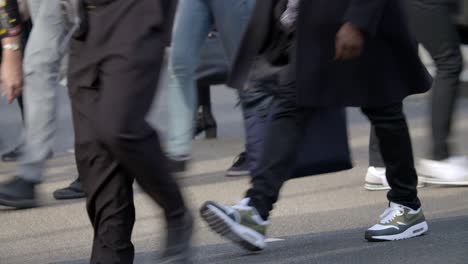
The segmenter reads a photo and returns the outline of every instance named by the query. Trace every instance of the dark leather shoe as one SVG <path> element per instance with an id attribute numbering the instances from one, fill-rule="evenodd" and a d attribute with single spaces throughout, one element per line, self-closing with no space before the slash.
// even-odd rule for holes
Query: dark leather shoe
<path id="1" fill-rule="evenodd" d="M 56 190 L 53 194 L 54 198 L 57 200 L 77 199 L 86 197 L 86 195 L 83 190 L 80 182 L 77 178 L 77 180 L 73 181 L 69 186 L 61 189 Z"/>
<path id="2" fill-rule="evenodd" d="M 9 181 L 0 185 L 0 205 L 11 207 L 18 209 L 32 208 L 37 206 L 35 196 L 35 187 L 36 183 L 28 181 L 16 176 Z"/>
<path id="3" fill-rule="evenodd" d="M 1 158 L 3 162 L 15 162 L 19 160 L 23 154 L 22 149 L 21 147 L 16 147 L 16 148 L 9 152 L 2 155 Z M 49 152 L 47 156 L 47 159 L 51 159 L 53 156 L 54 155 L 53 152 Z"/>
<path id="4" fill-rule="evenodd" d="M 19 147 L 17 147 L 11 151 L 6 153 L 1 156 L 2 161 L 7 162 L 14 162 L 18 160 L 21 156 L 22 155 L 21 148 Z"/>

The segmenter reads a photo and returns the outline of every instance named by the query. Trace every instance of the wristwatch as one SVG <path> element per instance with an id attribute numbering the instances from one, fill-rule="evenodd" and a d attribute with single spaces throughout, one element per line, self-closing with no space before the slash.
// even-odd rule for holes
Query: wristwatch
<path id="1" fill-rule="evenodd" d="M 6 44 L 2 45 L 2 48 L 5 50 L 15 51 L 19 51 L 20 50 L 20 46 L 19 44 L 11 43 L 10 44 Z"/>

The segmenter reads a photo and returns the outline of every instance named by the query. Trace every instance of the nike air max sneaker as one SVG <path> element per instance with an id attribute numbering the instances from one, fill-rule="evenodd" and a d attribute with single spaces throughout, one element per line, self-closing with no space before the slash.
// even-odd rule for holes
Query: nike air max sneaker
<path id="1" fill-rule="evenodd" d="M 365 238 L 369 241 L 387 241 L 408 239 L 422 235 L 428 231 L 428 226 L 421 208 L 414 210 L 408 207 L 394 203 L 390 203 L 390 205 L 380 217 L 380 223 L 375 225 L 366 231 Z"/>
<path id="2" fill-rule="evenodd" d="M 223 206 L 211 201 L 205 203 L 200 210 L 201 217 L 206 221 L 211 229 L 220 235 L 239 245 L 243 248 L 250 251 L 260 251 L 264 249 L 266 245 L 265 240 L 266 229 L 269 223 L 263 220 L 255 208 L 248 205 L 250 199 L 246 198 L 234 206 Z"/>

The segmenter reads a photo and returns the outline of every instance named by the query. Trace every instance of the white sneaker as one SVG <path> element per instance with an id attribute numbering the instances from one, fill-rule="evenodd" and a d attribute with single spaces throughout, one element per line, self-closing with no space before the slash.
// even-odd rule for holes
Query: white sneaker
<path id="1" fill-rule="evenodd" d="M 365 183 L 364 188 L 368 190 L 389 190 L 390 188 L 386 178 L 386 169 L 381 167 L 369 167 L 365 178 Z"/>
<path id="2" fill-rule="evenodd" d="M 390 190 L 390 187 L 386 178 L 386 169 L 382 167 L 369 167 L 365 178 L 365 183 L 364 188 L 371 191 L 388 190 Z M 420 188 L 424 186 L 424 183 L 420 180 L 418 180 L 418 184 L 417 187 Z"/>
<path id="3" fill-rule="evenodd" d="M 424 159 L 421 159 L 418 165 L 418 172 L 421 176 L 421 180 L 427 183 L 433 184 L 450 185 L 468 185 L 468 157 L 462 156 L 456 157 L 451 157 L 445 160 L 440 161 Z"/>

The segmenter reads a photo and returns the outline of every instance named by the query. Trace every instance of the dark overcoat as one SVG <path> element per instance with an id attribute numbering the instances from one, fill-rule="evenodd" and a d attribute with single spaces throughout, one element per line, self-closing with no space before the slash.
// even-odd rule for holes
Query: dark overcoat
<path id="1" fill-rule="evenodd" d="M 298 99 L 301 106 L 309 107 L 326 106 L 382 106 L 400 102 L 408 95 L 426 92 L 430 88 L 432 80 L 418 55 L 417 44 L 409 30 L 403 0 L 301 0 L 297 24 L 296 39 L 297 50 L 296 57 L 296 74 Z M 244 85 L 253 61 L 266 46 L 274 24 L 273 11 L 278 0 L 258 0 L 254 12 L 233 66 L 229 83 L 233 87 L 240 88 Z M 335 40 L 337 32 L 346 21 L 358 27 L 365 33 L 365 45 L 362 54 L 357 58 L 346 61 L 335 61 Z"/>

